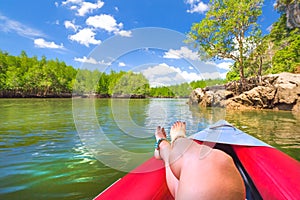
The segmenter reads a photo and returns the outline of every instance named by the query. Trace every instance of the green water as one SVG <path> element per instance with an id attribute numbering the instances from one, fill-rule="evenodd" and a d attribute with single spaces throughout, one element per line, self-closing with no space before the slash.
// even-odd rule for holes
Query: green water
<path id="1" fill-rule="evenodd" d="M 142 100 L 106 99 L 102 100 L 82 99 L 54 99 L 0 99 L 0 199 L 91 199 L 128 171 L 151 157 L 153 149 L 154 139 L 153 135 L 156 125 L 162 125 L 169 130 L 172 123 L 177 120 L 183 120 L 187 122 L 187 134 L 189 135 L 220 119 L 225 119 L 244 131 L 278 148 L 296 159 L 300 161 L 300 114 L 288 112 L 260 111 L 231 112 L 218 109 L 208 109 L 190 108 L 186 103 L 186 99 L 148 99 Z"/>

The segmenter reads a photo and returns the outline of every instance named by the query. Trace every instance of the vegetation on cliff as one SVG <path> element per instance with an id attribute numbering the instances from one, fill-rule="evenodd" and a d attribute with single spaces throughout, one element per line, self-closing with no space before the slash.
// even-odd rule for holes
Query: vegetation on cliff
<path id="1" fill-rule="evenodd" d="M 230 59 L 234 61 L 239 73 L 240 78 L 244 79 L 245 76 L 244 71 L 246 58 L 253 47 L 258 45 L 261 39 L 261 32 L 256 21 L 262 12 L 261 8 L 263 0 L 244 0 L 240 1 L 232 0 L 215 0 L 210 2 L 210 7 L 204 18 L 198 23 L 193 24 L 188 35 L 190 40 L 198 49 L 200 56 L 207 59 Z"/>
<path id="2" fill-rule="evenodd" d="M 276 74 L 281 72 L 285 72 L 300 73 L 300 24 L 293 24 L 290 20 L 300 15 L 300 10 L 298 4 L 298 10 L 291 10 L 290 7 L 294 5 L 292 4 L 298 1 L 281 0 L 276 1 L 276 7 L 277 11 L 281 13 L 281 15 L 277 22 L 272 25 L 270 33 L 264 36 L 261 41 L 246 59 L 244 67 L 245 69 L 245 77 L 259 76 L 270 74 Z M 227 80 L 229 81 L 236 80 L 240 79 L 237 63 L 235 63 L 227 74 Z"/>
<path id="3" fill-rule="evenodd" d="M 237 80 L 255 76 L 260 77 L 267 74 L 273 74 L 283 72 L 300 72 L 300 24 L 297 20 L 297 16 L 300 16 L 299 2 L 291 0 L 277 0 L 275 8 L 282 14 L 277 22 L 273 24 L 269 34 L 262 36 L 260 28 L 256 22 L 261 12 L 262 0 L 257 0 L 251 1 L 245 0 L 241 1 L 229 0 L 215 0 L 211 2 L 211 6 L 204 19 L 198 23 L 193 24 L 189 35 L 189 42 L 191 42 L 198 48 L 200 57 L 208 59 L 222 59 L 227 58 L 235 61 L 227 75 L 227 81 Z"/>

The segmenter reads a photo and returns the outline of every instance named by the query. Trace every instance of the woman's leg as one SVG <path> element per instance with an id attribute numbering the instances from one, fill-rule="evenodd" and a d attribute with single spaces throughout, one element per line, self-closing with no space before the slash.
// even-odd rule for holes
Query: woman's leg
<path id="1" fill-rule="evenodd" d="M 167 185 L 170 191 L 174 198 L 177 191 L 178 185 L 178 179 L 176 178 L 171 170 L 169 163 L 169 157 L 171 149 L 170 143 L 164 140 L 160 143 L 159 147 L 160 149 L 159 151 L 155 150 L 155 157 L 158 159 L 162 158 L 165 164 Z M 164 128 L 162 128 L 159 126 L 158 126 L 155 133 L 156 139 L 157 140 L 161 138 L 166 138 L 166 134 Z"/>
<path id="2" fill-rule="evenodd" d="M 169 163 L 174 174 L 179 180 L 178 187 L 176 195 L 176 199 L 245 199 L 245 190 L 243 180 L 230 156 L 222 151 L 210 147 L 206 145 L 200 145 L 192 140 L 185 138 L 177 137 L 180 136 L 185 135 L 186 124 L 181 122 L 176 122 L 172 127 L 170 133 L 173 143 L 171 152 L 169 158 Z"/>
<path id="3" fill-rule="evenodd" d="M 176 122 L 172 127 L 170 132 L 172 141 L 172 146 L 166 141 L 161 142 L 160 147 L 160 155 L 165 162 L 168 187 L 176 199 L 237 199 L 245 199 L 245 190 L 242 178 L 235 166 L 231 157 L 222 151 L 216 150 L 204 145 L 200 145 L 191 140 L 182 137 L 185 133 L 185 123 L 180 122 Z M 156 134 L 157 139 L 160 138 L 165 138 L 165 130 L 158 127 Z"/>

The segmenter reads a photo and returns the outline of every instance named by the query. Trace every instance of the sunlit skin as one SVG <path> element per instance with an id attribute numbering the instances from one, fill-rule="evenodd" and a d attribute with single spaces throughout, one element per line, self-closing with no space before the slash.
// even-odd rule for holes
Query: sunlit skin
<path id="1" fill-rule="evenodd" d="M 171 140 L 171 144 L 167 141 L 163 140 L 159 145 L 159 150 L 155 150 L 155 157 L 164 161 L 166 169 L 166 178 L 169 189 L 175 199 L 241 199 L 245 199 L 245 189 L 242 177 L 240 175 L 231 157 L 222 151 L 215 149 L 213 149 L 205 145 L 200 145 L 193 141 L 185 137 L 186 131 L 186 124 L 183 122 L 175 122 L 171 128 L 170 132 Z M 166 138 L 165 128 L 157 127 L 155 134 L 157 140 L 160 138 Z"/>

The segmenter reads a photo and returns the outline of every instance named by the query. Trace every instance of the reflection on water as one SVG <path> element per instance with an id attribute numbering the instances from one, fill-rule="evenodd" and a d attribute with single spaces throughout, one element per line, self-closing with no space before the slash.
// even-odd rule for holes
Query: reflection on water
<path id="1" fill-rule="evenodd" d="M 278 148 L 298 160 L 300 160 L 300 113 L 295 113 L 284 111 L 247 111 L 233 112 L 226 111 L 226 118 L 228 121 L 244 131 L 277 148 Z"/>
<path id="2" fill-rule="evenodd" d="M 0 182 L 0 199 L 91 199 L 116 180 L 126 173 L 105 166 L 105 162 L 101 162 L 95 158 L 104 157 L 109 160 L 117 160 L 125 163 L 129 163 L 132 168 L 152 156 L 154 141 L 154 132 L 157 125 L 164 126 L 168 133 L 172 124 L 177 120 L 187 121 L 187 134 L 190 135 L 221 119 L 225 119 L 242 130 L 278 148 L 299 160 L 300 132 L 300 119 L 299 115 L 288 112 L 260 111 L 226 111 L 222 109 L 200 109 L 196 107 L 189 107 L 186 103 L 187 99 L 147 99 L 143 100 L 107 99 L 77 99 L 76 109 L 72 109 L 72 99 L 0 99 Z M 128 159 L 128 152 L 147 156 L 140 158 Z M 76 131 L 73 115 L 83 124 L 82 128 L 78 126 Z M 112 148 L 117 147 L 127 154 L 120 154 Z M 83 131 L 84 135 L 78 135 L 77 130 Z M 100 129 L 104 133 L 102 137 L 98 135 Z M 109 140 L 110 144 L 106 143 L 102 138 Z M 90 146 L 83 145 L 88 141 Z"/>

